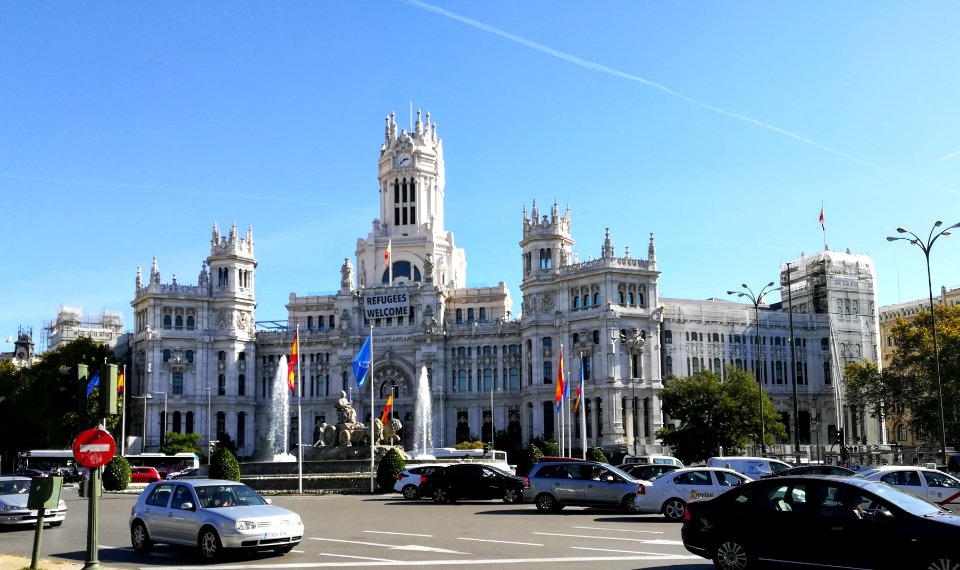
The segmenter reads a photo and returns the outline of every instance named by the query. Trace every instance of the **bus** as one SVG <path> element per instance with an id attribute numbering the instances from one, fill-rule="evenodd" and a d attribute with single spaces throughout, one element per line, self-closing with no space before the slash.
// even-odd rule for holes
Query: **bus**
<path id="1" fill-rule="evenodd" d="M 63 469 L 69 472 L 77 472 L 86 473 L 88 470 L 79 466 L 74 460 L 73 451 L 69 450 L 31 450 L 17 453 L 16 469 L 27 468 L 40 470 L 48 473 L 55 468 Z M 197 454 L 189 452 L 182 452 L 170 455 L 158 453 L 128 454 L 124 456 L 131 466 L 154 466 L 164 479 L 169 474 L 200 465 Z"/>

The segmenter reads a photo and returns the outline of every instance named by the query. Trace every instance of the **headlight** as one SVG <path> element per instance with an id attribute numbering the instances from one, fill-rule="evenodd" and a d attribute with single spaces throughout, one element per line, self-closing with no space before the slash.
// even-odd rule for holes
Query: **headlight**
<path id="1" fill-rule="evenodd" d="M 235 528 L 238 530 L 251 530 L 256 529 L 257 525 L 255 521 L 249 521 L 241 520 L 236 522 Z"/>

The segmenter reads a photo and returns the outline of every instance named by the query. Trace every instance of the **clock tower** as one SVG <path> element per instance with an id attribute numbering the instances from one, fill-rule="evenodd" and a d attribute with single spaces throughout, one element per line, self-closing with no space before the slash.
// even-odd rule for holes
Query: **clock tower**
<path id="1" fill-rule="evenodd" d="M 437 127 L 427 112 L 424 121 L 419 110 L 411 132 L 398 128 L 395 113 L 386 117 L 384 136 L 378 164 L 378 185 L 380 217 L 374 220 L 371 234 L 357 242 L 358 285 L 369 287 L 388 284 L 392 274 L 393 284 L 432 282 L 436 285 L 449 288 L 464 288 L 466 265 L 464 251 L 454 246 L 453 235 L 444 229 L 444 197 L 445 177 L 442 142 L 437 133 Z"/>

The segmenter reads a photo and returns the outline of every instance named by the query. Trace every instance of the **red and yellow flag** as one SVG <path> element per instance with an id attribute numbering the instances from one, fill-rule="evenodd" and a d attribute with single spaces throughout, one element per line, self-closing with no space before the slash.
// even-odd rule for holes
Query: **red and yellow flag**
<path id="1" fill-rule="evenodd" d="M 389 265 L 392 251 L 392 240 L 388 240 L 388 245 L 385 254 L 385 261 L 387 265 Z"/>
<path id="2" fill-rule="evenodd" d="M 118 373 L 117 386 L 118 394 L 123 394 L 124 390 L 124 371 L 122 370 Z"/>
<path id="3" fill-rule="evenodd" d="M 561 345 L 560 351 L 556 392 L 557 411 L 559 412 L 562 406 L 563 399 L 566 393 L 563 349 Z"/>
<path id="4" fill-rule="evenodd" d="M 295 391 L 295 366 L 297 362 L 299 349 L 298 334 L 298 329 L 295 333 L 291 352 L 291 356 L 288 365 L 288 386 L 291 391 Z"/>
<path id="5" fill-rule="evenodd" d="M 381 424 L 386 424 L 390 416 L 390 412 L 392 408 L 393 402 L 393 393 L 387 399 L 385 408 L 383 413 L 381 417 Z"/>

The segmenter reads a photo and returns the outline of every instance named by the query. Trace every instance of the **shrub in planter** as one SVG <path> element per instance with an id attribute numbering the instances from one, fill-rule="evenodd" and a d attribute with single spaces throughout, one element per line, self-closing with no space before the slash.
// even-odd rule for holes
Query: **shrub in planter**
<path id="1" fill-rule="evenodd" d="M 240 481 L 240 470 L 238 461 L 232 452 L 228 448 L 218 448 L 212 453 L 209 475 L 211 479 L 222 479 L 236 481 Z"/>
<path id="2" fill-rule="evenodd" d="M 117 455 L 103 468 L 102 481 L 104 489 L 110 491 L 119 491 L 127 489 L 131 480 L 131 469 L 127 459 L 120 455 Z"/>
<path id="3" fill-rule="evenodd" d="M 406 461 L 396 449 L 390 448 L 380 461 L 377 469 L 376 478 L 378 487 L 381 492 L 392 492 L 396 481 L 396 476 L 405 469 Z"/>

